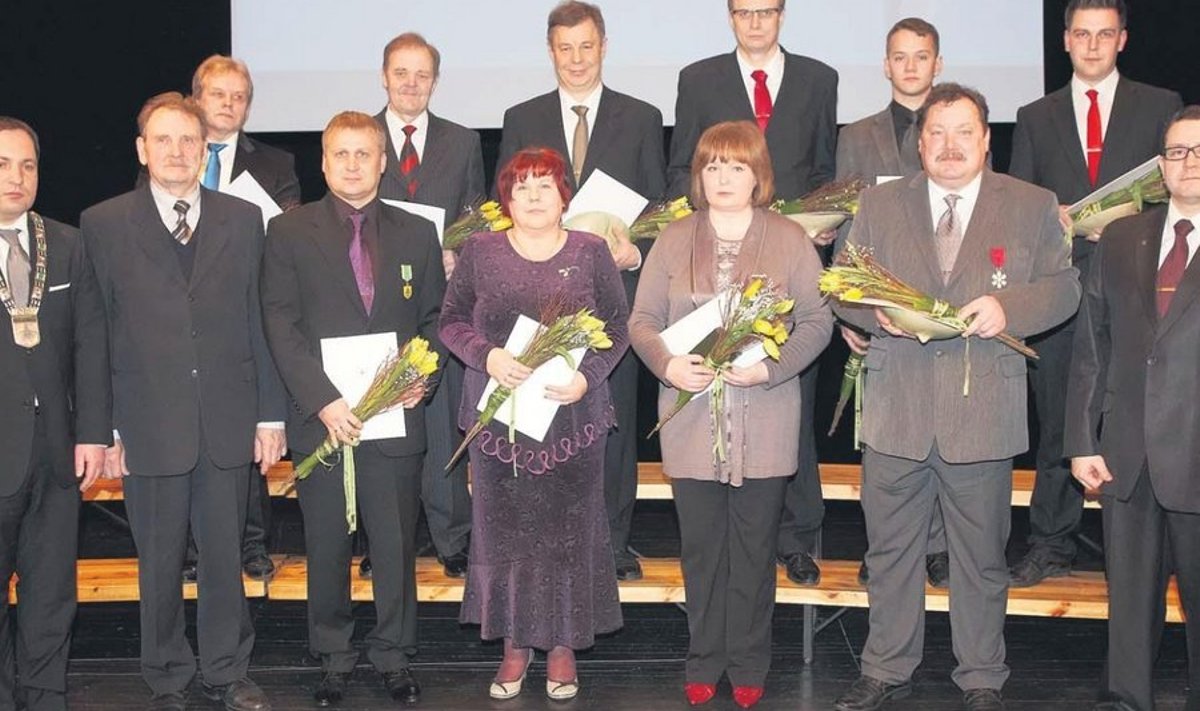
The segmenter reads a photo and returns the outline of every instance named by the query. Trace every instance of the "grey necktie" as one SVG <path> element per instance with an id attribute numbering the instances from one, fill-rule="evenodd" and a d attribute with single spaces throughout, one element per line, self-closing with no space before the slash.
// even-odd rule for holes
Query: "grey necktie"
<path id="1" fill-rule="evenodd" d="M 582 105 L 576 105 L 571 108 L 579 117 L 574 133 L 572 151 L 572 165 L 575 181 L 578 186 L 586 157 L 588 140 L 588 124 L 586 115 L 589 107 Z"/>
<path id="2" fill-rule="evenodd" d="M 23 307 L 28 305 L 30 282 L 30 259 L 19 239 L 20 229 L 0 229 L 0 235 L 9 246 L 6 265 L 8 277 L 7 281 L 16 307 Z"/>
<path id="3" fill-rule="evenodd" d="M 956 194 L 950 194 L 944 197 L 947 208 L 940 218 L 936 226 L 935 235 L 940 270 L 944 281 L 948 283 L 963 237 L 961 223 L 956 212 L 955 207 L 961 196 Z"/>
<path id="4" fill-rule="evenodd" d="M 189 203 L 183 200 L 177 200 L 174 205 L 174 210 L 178 215 L 178 219 L 174 227 L 171 232 L 171 236 L 181 244 L 186 245 L 192 236 L 192 231 L 186 219 L 190 207 Z"/>

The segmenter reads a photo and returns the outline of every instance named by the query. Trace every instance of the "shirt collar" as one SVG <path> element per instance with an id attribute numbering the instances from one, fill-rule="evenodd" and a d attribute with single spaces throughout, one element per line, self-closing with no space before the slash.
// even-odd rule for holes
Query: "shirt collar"
<path id="1" fill-rule="evenodd" d="M 192 190 L 185 196 L 177 197 L 167 192 L 151 179 L 148 182 L 153 199 L 160 213 L 166 215 L 173 213 L 176 201 L 183 200 L 187 202 L 192 209 L 199 205 L 201 197 L 201 190 L 198 181 Z"/>
<path id="2" fill-rule="evenodd" d="M 1178 208 L 1174 200 L 1170 200 L 1168 204 L 1168 210 L 1166 218 L 1166 224 L 1165 229 L 1172 231 L 1176 222 L 1182 219 L 1186 219 L 1192 222 L 1197 229 L 1200 229 L 1200 213 L 1189 217 L 1185 216 Z"/>
<path id="3" fill-rule="evenodd" d="M 888 106 L 894 125 L 900 125 L 902 120 L 905 127 L 915 124 L 917 112 L 912 110 L 896 101 L 892 100 Z"/>
<path id="4" fill-rule="evenodd" d="M 385 113 L 389 130 L 403 135 L 403 127 L 407 125 L 412 125 L 416 128 L 416 132 L 423 135 L 427 132 L 429 121 L 429 113 L 427 109 L 421 112 L 411 123 L 406 121 L 395 112 L 389 105 Z"/>
<path id="5" fill-rule="evenodd" d="M 1086 92 L 1091 89 L 1095 89 L 1099 95 L 1108 98 L 1114 96 L 1116 88 L 1120 78 L 1119 71 L 1115 68 L 1107 77 L 1093 85 L 1088 84 L 1077 75 L 1073 74 L 1070 84 L 1071 84 L 1072 93 L 1075 97 L 1086 100 Z"/>
<path id="6" fill-rule="evenodd" d="M 573 113 L 573 107 L 579 105 L 587 106 L 589 120 L 594 121 L 598 108 L 603 88 L 603 83 L 599 83 L 591 93 L 582 100 L 576 100 L 559 86 L 558 93 L 563 113 Z"/>
<path id="7" fill-rule="evenodd" d="M 784 58 L 784 54 L 780 46 L 776 45 L 773 56 L 761 67 L 752 66 L 742 52 L 740 48 L 735 51 L 741 75 L 746 78 L 756 69 L 760 68 L 770 77 L 776 76 L 783 71 L 785 62 Z"/>
<path id="8" fill-rule="evenodd" d="M 23 237 L 28 231 L 28 211 L 21 213 L 14 221 L 7 223 L 0 223 L 0 229 L 16 229 L 20 230 Z"/>
<path id="9" fill-rule="evenodd" d="M 348 222 L 351 215 L 357 212 L 362 212 L 366 217 L 367 221 L 373 222 L 377 222 L 379 200 L 378 195 L 361 208 L 356 208 L 332 192 L 330 194 L 333 199 L 334 207 L 340 222 Z"/>
<path id="10" fill-rule="evenodd" d="M 224 145 L 230 147 L 236 147 L 241 135 L 240 131 L 235 131 L 223 141 L 212 140 L 206 141 L 206 144 Z"/>
<path id="11" fill-rule="evenodd" d="M 960 202 L 964 201 L 973 205 L 979 194 L 981 186 L 983 170 L 971 182 L 959 189 L 951 190 L 938 185 L 932 178 L 928 179 L 930 199 L 934 204 L 944 202 L 944 198 L 950 194 L 957 194 L 961 198 Z"/>

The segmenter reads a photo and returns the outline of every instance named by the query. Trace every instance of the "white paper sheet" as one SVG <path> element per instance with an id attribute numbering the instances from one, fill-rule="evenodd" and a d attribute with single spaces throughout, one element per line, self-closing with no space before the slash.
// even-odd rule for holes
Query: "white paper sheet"
<path id="1" fill-rule="evenodd" d="M 445 219 L 445 208 L 419 203 L 387 199 L 380 199 L 383 203 L 399 208 L 424 219 L 428 220 L 434 224 L 439 244 L 443 244 L 443 238 Z"/>
<path id="2" fill-rule="evenodd" d="M 876 185 L 880 185 L 900 179 L 904 176 L 896 175 L 881 175 L 876 177 Z"/>
<path id="3" fill-rule="evenodd" d="M 250 202 L 260 208 L 263 219 L 264 231 L 270 219 L 282 213 L 282 210 L 261 185 L 248 171 L 243 171 L 238 177 L 231 182 L 223 192 Z"/>
<path id="4" fill-rule="evenodd" d="M 544 396 L 546 386 L 569 384 L 587 349 L 579 348 L 569 351 L 576 367 L 572 368 L 562 357 L 555 357 L 535 370 L 513 393 L 516 399 L 515 414 L 515 429 L 538 442 L 542 442 L 561 404 Z M 518 355 L 535 335 L 540 324 L 532 319 L 520 314 L 505 344 L 505 350 Z M 511 398 L 498 409 L 495 420 L 506 425 L 513 424 L 513 402 Z M 490 379 L 477 406 L 479 412 L 484 409 L 491 394 L 499 385 L 496 380 Z"/>
<path id="5" fill-rule="evenodd" d="M 600 170 L 595 170 L 572 198 L 569 209 L 563 216 L 564 223 L 577 215 L 589 212 L 603 212 L 611 214 L 623 221 L 626 226 L 632 225 L 641 214 L 649 203 L 647 199 Z"/>
<path id="6" fill-rule="evenodd" d="M 712 332 L 721 326 L 723 314 L 729 299 L 733 297 L 733 290 L 726 290 L 702 306 L 682 318 L 660 334 L 668 350 L 673 355 L 684 355 L 689 353 Z M 733 365 L 744 368 L 754 365 L 768 357 L 765 350 L 759 341 L 736 356 L 732 361 Z"/>
<path id="7" fill-rule="evenodd" d="M 325 373 L 351 407 L 356 405 L 370 386 L 381 364 L 398 350 L 398 338 L 396 332 L 387 332 L 352 336 L 321 339 L 322 362 Z M 402 406 L 379 414 L 365 423 L 360 440 L 371 440 L 406 437 L 405 415 Z"/>

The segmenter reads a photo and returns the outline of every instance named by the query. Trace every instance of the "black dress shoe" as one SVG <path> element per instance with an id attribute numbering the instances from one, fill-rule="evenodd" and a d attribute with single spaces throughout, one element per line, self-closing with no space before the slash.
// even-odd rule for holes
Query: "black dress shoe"
<path id="1" fill-rule="evenodd" d="M 347 673 L 329 671 L 324 673 L 320 683 L 314 691 L 313 696 L 318 706 L 325 707 L 339 704 L 343 699 L 347 682 Z"/>
<path id="2" fill-rule="evenodd" d="M 190 563 L 185 563 L 181 571 L 181 578 L 184 583 L 193 583 L 197 582 L 198 573 L 197 572 L 197 564 L 194 562 Z"/>
<path id="3" fill-rule="evenodd" d="M 614 552 L 614 561 L 616 577 L 619 581 L 626 581 L 641 580 L 643 577 L 643 572 L 639 562 L 635 556 L 626 551 Z"/>
<path id="4" fill-rule="evenodd" d="M 212 701 L 218 701 L 222 703 L 227 711 L 270 711 L 272 707 L 265 694 L 257 684 L 249 679 L 242 679 L 223 686 L 210 685 L 206 683 L 202 683 L 202 691 L 205 697 Z"/>
<path id="5" fill-rule="evenodd" d="M 1010 568 L 1010 586 L 1019 588 L 1030 587 L 1049 577 L 1059 577 L 1068 575 L 1071 570 L 1071 561 L 1043 546 L 1034 545 L 1020 562 Z"/>
<path id="6" fill-rule="evenodd" d="M 416 703 L 420 697 L 421 690 L 419 685 L 412 675 L 409 669 L 402 669 L 398 671 L 383 673 L 384 686 L 393 700 L 408 704 Z"/>
<path id="7" fill-rule="evenodd" d="M 440 556 L 437 558 L 444 568 L 444 572 L 447 577 L 460 579 L 466 576 L 468 565 L 468 555 L 466 551 L 461 551 L 444 558 Z"/>
<path id="8" fill-rule="evenodd" d="M 857 580 L 860 585 L 866 587 L 869 582 L 869 571 L 864 560 L 860 565 L 857 576 Z"/>
<path id="9" fill-rule="evenodd" d="M 965 690 L 963 698 L 964 708 L 967 711 L 1003 711 L 1005 706 L 999 690 L 986 688 Z"/>
<path id="10" fill-rule="evenodd" d="M 263 551 L 259 551 L 243 558 L 242 568 L 245 575 L 256 580 L 267 580 L 275 573 L 275 567 L 271 559 Z"/>
<path id="11" fill-rule="evenodd" d="M 166 693 L 168 694 L 154 695 L 146 707 L 146 711 L 185 711 L 186 707 L 186 700 L 184 695 L 180 693 Z"/>
<path id="12" fill-rule="evenodd" d="M 373 570 L 369 555 L 363 557 L 359 565 L 359 574 L 361 578 L 371 579 Z"/>
<path id="13" fill-rule="evenodd" d="M 890 684 L 863 674 L 842 696 L 838 698 L 834 705 L 835 711 L 874 711 L 881 708 L 886 702 L 901 699 L 910 695 L 912 691 L 911 681 L 898 684 Z"/>
<path id="14" fill-rule="evenodd" d="M 821 574 L 818 566 L 810 554 L 803 551 L 786 556 L 781 556 L 777 559 L 785 568 L 787 576 L 794 583 L 804 586 L 813 586 L 819 583 Z"/>
<path id="15" fill-rule="evenodd" d="M 949 573 L 949 569 L 948 552 L 943 551 L 938 553 L 930 554 L 926 556 L 926 566 L 927 578 L 930 586 L 942 589 L 948 587 Z"/>

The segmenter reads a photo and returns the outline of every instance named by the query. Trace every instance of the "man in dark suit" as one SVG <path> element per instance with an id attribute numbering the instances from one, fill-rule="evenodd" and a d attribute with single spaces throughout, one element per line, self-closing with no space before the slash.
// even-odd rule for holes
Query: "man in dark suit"
<path id="1" fill-rule="evenodd" d="M 377 192 L 381 174 L 386 170 L 386 133 L 372 117 L 355 111 L 336 114 L 323 133 L 323 169 L 330 192 L 325 198 L 272 220 L 263 270 L 262 298 L 267 337 L 292 401 L 288 421 L 289 438 L 299 458 L 314 452 L 325 439 L 356 444 L 363 426 L 325 372 L 321 355 L 321 339 L 376 333 L 394 333 L 398 347 L 418 335 L 437 347 L 436 328 L 446 284 L 435 229 L 429 222 L 379 201 Z M 420 477 L 426 446 L 426 423 L 419 395 L 405 404 L 405 436 L 365 441 L 355 450 L 358 506 L 371 539 L 376 624 L 366 637 L 367 653 L 393 699 L 413 704 L 421 692 L 409 669 L 409 657 L 416 652 L 416 595 L 414 539 L 418 514 Z M 351 537 L 347 532 L 345 492 L 340 462 L 330 472 L 321 469 L 298 483 L 308 561 L 309 648 L 322 659 L 323 677 L 313 696 L 321 706 L 339 703 L 358 656 L 352 645 L 354 626 L 350 596 Z"/>
<path id="2" fill-rule="evenodd" d="M 1188 626 L 1188 708 L 1200 708 L 1200 634 L 1195 617 L 1200 608 L 1200 510 L 1200 381 L 1195 364 L 1200 345 L 1200 270 L 1194 258 L 1200 238 L 1200 106 L 1188 106 L 1169 124 L 1159 162 L 1171 197 L 1169 204 L 1110 224 L 1094 252 L 1076 328 L 1068 391 L 1064 454 L 1071 458 L 1071 474 L 1087 489 L 1101 491 L 1109 601 L 1108 651 L 1102 703 L 1096 709 L 1154 709 L 1152 674 L 1164 622 L 1164 601 L 1169 573 L 1175 574 Z"/>
<path id="3" fill-rule="evenodd" d="M 256 180 L 281 209 L 287 210 L 300 205 L 300 188 L 291 154 L 255 140 L 243 132 L 253 97 L 253 83 L 248 69 L 243 62 L 227 56 L 213 55 L 200 64 L 193 75 L 192 96 L 204 114 L 207 156 L 202 173 L 202 185 L 211 190 L 227 191 L 230 183 L 246 171 Z M 242 563 L 245 574 L 255 579 L 268 579 L 274 571 L 274 566 L 267 553 L 267 534 L 270 524 L 270 498 L 265 486 L 265 470 L 251 477 L 243 542 Z M 287 450 L 281 422 L 278 436 L 269 445 L 281 453 Z M 195 576 L 194 548 L 189 548 L 190 568 L 185 567 L 185 579 Z"/>
<path id="4" fill-rule="evenodd" d="M 608 88 L 602 82 L 602 65 L 607 45 L 603 14 L 597 6 L 573 0 L 557 4 L 548 17 L 547 43 L 558 81 L 557 89 L 509 108 L 505 113 L 497 169 L 501 169 L 518 150 L 535 146 L 551 147 L 565 157 L 572 166 L 571 184 L 577 191 L 597 169 L 653 202 L 663 196 L 665 173 L 661 113 L 650 104 Z M 637 486 L 637 400 L 639 369 L 637 358 L 631 351 L 622 358 L 608 379 L 617 416 L 617 427 L 609 434 L 605 454 L 605 494 L 616 573 L 619 580 L 635 580 L 643 577 L 640 565 L 628 546 Z M 612 255 L 622 273 L 629 303 L 635 295 L 642 254 L 629 240 L 617 236 Z"/>
<path id="5" fill-rule="evenodd" d="M 125 502 L 138 554 L 142 674 L 154 695 L 149 708 L 165 711 L 185 708 L 185 692 L 196 670 L 196 660 L 185 634 L 185 618 L 180 577 L 189 522 L 199 548 L 197 617 L 200 665 L 205 695 L 232 710 L 260 711 L 271 707 L 263 692 L 246 676 L 254 638 L 241 575 L 241 541 L 251 460 L 269 468 L 278 452 L 269 445 L 279 434 L 262 423 L 284 420 L 283 391 L 263 338 L 258 292 L 258 276 L 263 237 L 261 212 L 247 202 L 202 188 L 198 179 L 204 144 L 203 114 L 194 103 L 173 92 L 151 98 L 138 115 L 137 157 L 148 168 L 149 184 L 85 210 L 80 220 L 84 241 L 96 272 L 110 335 L 114 444 L 106 453 L 105 476 L 124 477 Z"/>
<path id="6" fill-rule="evenodd" d="M 1066 8 L 1064 42 L 1075 72 L 1068 85 L 1018 110 L 1009 174 L 1053 191 L 1062 205 L 1069 205 L 1156 155 L 1167 120 L 1182 106 L 1178 94 L 1120 77 L 1115 65 L 1127 39 L 1124 0 L 1072 0 Z M 1029 342 L 1041 357 L 1029 372 L 1039 424 L 1036 479 L 1029 512 L 1031 530 L 1028 553 L 1011 570 L 1012 585 L 1019 587 L 1032 585 L 1047 577 L 1068 574 L 1076 551 L 1075 535 L 1082 517 L 1083 494 L 1072 479 L 1062 451 L 1067 379 L 1072 355 L 1073 319 Z M 1098 235 L 1074 240 L 1073 261 L 1085 278 L 1089 272 L 1088 261 Z"/>
<path id="7" fill-rule="evenodd" d="M 943 67 L 939 33 L 933 25 L 923 19 L 912 17 L 897 21 L 887 35 L 884 73 L 892 88 L 892 100 L 885 110 L 843 127 L 839 133 L 837 149 L 837 180 L 861 178 L 873 185 L 882 177 L 897 178 L 914 174 L 922 169 L 917 143 L 916 116 Z M 950 572 L 940 509 L 935 506 L 926 565 L 927 576 L 932 587 L 945 587 Z M 840 324 L 840 333 L 852 352 L 866 356 L 870 338 L 845 324 Z M 865 562 L 860 566 L 859 581 L 865 585 L 870 577 Z"/>
<path id="8" fill-rule="evenodd" d="M 39 146 L 33 129 L 17 119 L 0 116 L 0 300 L 5 301 L 0 329 L 0 414 L 0 579 L 6 587 L 15 571 L 19 577 L 16 631 L 11 622 L 7 593 L 0 614 L 0 706 L 35 711 L 64 711 L 70 634 L 76 607 L 76 567 L 79 491 L 87 490 L 103 470 L 104 449 L 111 441 L 107 338 L 99 293 L 77 230 L 31 212 L 38 188 Z M 36 338 L 27 330 L 18 337 L 14 324 L 37 324 Z"/>
<path id="9" fill-rule="evenodd" d="M 728 120 L 754 120 L 764 131 L 774 171 L 776 197 L 790 199 L 802 195 L 831 180 L 835 174 L 837 75 L 832 68 L 815 60 L 786 52 L 777 42 L 784 18 L 785 0 L 727 0 L 731 24 L 737 43 L 736 51 L 693 63 L 680 72 L 668 171 L 669 194 L 687 194 L 693 152 L 702 132 L 713 124 Z M 778 556 L 792 581 L 806 585 L 819 583 L 820 571 L 813 558 L 824 512 L 817 458 L 813 413 L 818 369 L 815 364 L 801 375 L 803 413 L 800 433 L 800 465 L 786 492 L 778 539 Z M 835 231 L 812 236 L 819 248 L 833 242 Z"/>
<path id="10" fill-rule="evenodd" d="M 386 132 L 388 165 L 379 185 L 379 198 L 427 204 L 445 210 L 445 226 L 456 220 L 465 207 L 485 197 L 483 165 L 480 138 L 476 132 L 432 114 L 427 108 L 440 71 L 440 52 L 417 33 L 404 33 L 392 39 L 384 49 L 382 79 L 389 103 L 375 118 Z M 440 562 L 449 577 L 465 577 L 471 522 L 471 503 L 467 487 L 467 464 L 464 458 L 448 473 L 443 469 L 463 438 L 457 424 L 457 410 L 460 403 L 463 368 L 457 360 L 449 356 L 443 363 L 440 385 L 426 409 L 428 450 L 422 470 L 421 493 L 427 524 Z M 442 252 L 447 279 L 454 267 L 454 252 Z M 370 562 L 364 559 L 363 572 L 370 574 Z"/>
<path id="11" fill-rule="evenodd" d="M 834 704 L 838 711 L 869 711 L 911 693 L 911 675 L 922 659 L 924 630 L 924 564 L 935 499 L 943 510 L 950 565 L 951 635 L 958 665 L 951 677 L 962 690 L 967 711 L 1003 709 L 1000 690 L 1008 676 L 1003 635 L 1008 587 L 1005 551 L 1011 520 L 1012 457 L 1027 449 L 1025 358 L 995 338 L 1005 331 L 1018 339 L 1044 331 L 1069 317 L 1077 309 L 1080 286 L 1061 232 L 1053 194 L 985 168 L 990 138 L 985 100 L 977 92 L 952 83 L 934 86 L 918 116 L 923 173 L 866 190 L 846 242 L 871 250 L 878 261 L 910 285 L 958 308 L 969 324 L 963 336 L 921 343 L 878 310 L 835 305 L 836 315 L 872 335 L 864 367 L 868 371 L 863 412 L 863 504 L 868 534 L 870 630 L 862 655 L 862 677 Z"/>

